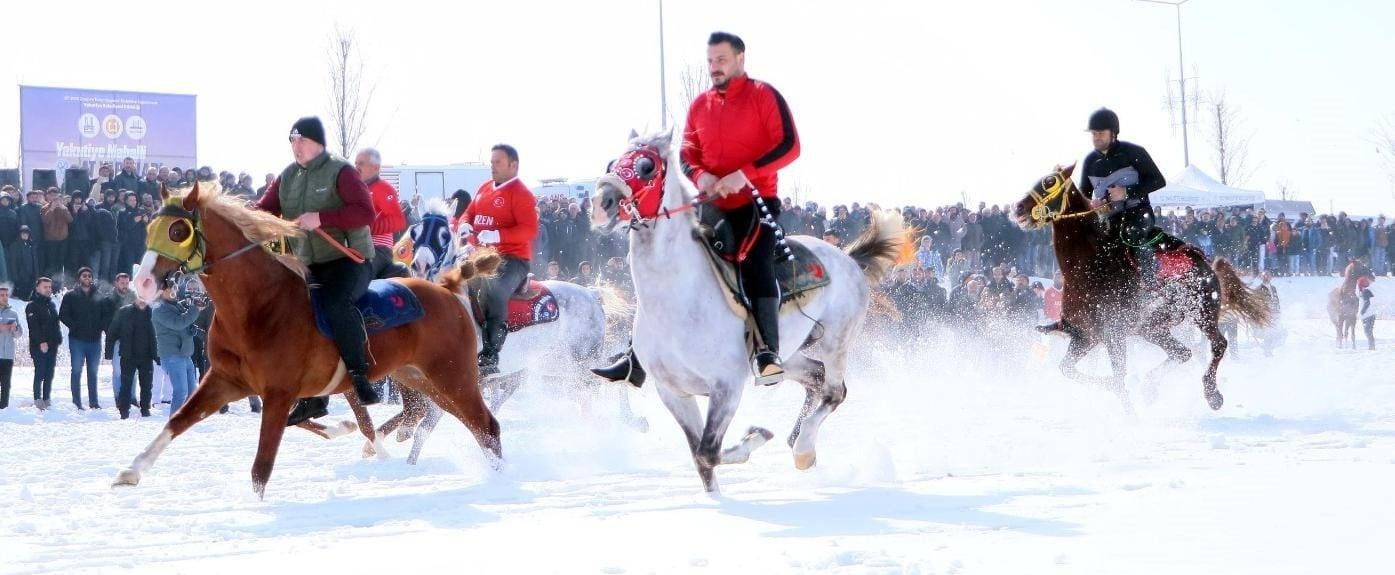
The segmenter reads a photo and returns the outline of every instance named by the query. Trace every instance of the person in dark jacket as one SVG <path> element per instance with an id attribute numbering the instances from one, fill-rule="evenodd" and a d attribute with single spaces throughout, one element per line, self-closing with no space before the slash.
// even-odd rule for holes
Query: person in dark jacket
<path id="1" fill-rule="evenodd" d="M 109 284 L 113 282 L 117 273 L 123 271 L 117 269 L 117 258 L 119 247 L 115 216 L 105 202 L 87 211 L 90 215 L 90 231 L 92 242 L 92 254 L 90 265 L 95 271 L 98 279 Z"/>
<path id="2" fill-rule="evenodd" d="M 1152 241 L 1160 231 L 1154 228 L 1154 215 L 1148 195 L 1166 185 L 1165 179 L 1146 150 L 1138 145 L 1118 140 L 1120 123 L 1117 114 L 1102 107 L 1090 116 L 1088 126 L 1094 150 L 1085 158 L 1081 190 L 1087 197 L 1092 197 L 1091 208 L 1098 210 L 1107 209 L 1110 231 L 1130 247 L 1139 266 L 1144 286 L 1151 290 L 1156 286 L 1157 263 Z M 1097 183 L 1108 187 L 1096 194 Z"/>
<path id="3" fill-rule="evenodd" d="M 142 417 L 149 417 L 152 392 L 153 365 L 157 360 L 155 334 L 151 317 L 151 310 L 143 300 L 136 298 L 132 304 L 125 305 L 117 311 L 108 329 L 104 356 L 108 359 L 114 359 L 115 346 L 120 343 L 120 383 L 116 400 L 121 419 L 128 419 L 134 382 L 134 377 L 139 376 L 140 394 L 139 408 Z"/>
<path id="4" fill-rule="evenodd" d="M 123 159 L 121 171 L 116 176 L 112 178 L 108 185 L 105 189 L 120 190 L 124 189 L 134 191 L 138 189 L 140 185 L 140 176 L 136 174 L 136 166 L 133 158 L 128 157 Z"/>
<path id="5" fill-rule="evenodd" d="M 26 202 L 17 208 L 21 228 L 26 227 L 31 231 L 31 240 L 35 246 L 36 272 L 44 269 L 41 248 L 41 235 L 43 230 L 42 211 L 44 204 L 42 191 L 32 190 L 26 194 Z M 32 291 L 32 287 L 28 284 L 24 284 L 27 291 Z"/>
<path id="6" fill-rule="evenodd" d="M 139 205 L 139 201 L 135 193 L 128 192 L 121 198 L 125 207 L 116 217 L 119 248 L 119 254 L 117 258 L 117 268 L 122 272 L 130 273 L 133 266 L 140 261 L 146 248 L 146 227 L 149 223 L 150 219 L 149 213 Z"/>
<path id="7" fill-rule="evenodd" d="M 11 279 L 15 286 L 14 297 L 28 301 L 33 291 L 33 286 L 38 274 L 38 251 L 32 240 L 29 226 L 20 226 L 18 238 L 6 247 L 6 259 Z"/>
<path id="8" fill-rule="evenodd" d="M 34 378 L 33 389 L 36 408 L 43 409 L 50 407 L 51 392 L 57 349 L 63 338 L 60 328 L 58 313 L 52 301 L 52 279 L 42 276 L 34 284 L 32 297 L 25 309 L 26 321 L 28 327 L 30 352 L 34 362 Z"/>
<path id="9" fill-rule="evenodd" d="M 19 215 L 14 205 L 15 199 L 11 194 L 13 189 L 11 186 L 5 186 L 6 191 L 0 192 L 0 246 L 7 247 L 18 238 L 19 224 Z"/>
<path id="10" fill-rule="evenodd" d="M 69 347 L 71 358 L 71 388 L 74 402 L 81 410 L 81 381 L 85 364 L 88 377 L 89 408 L 99 409 L 97 390 L 97 373 L 101 358 L 101 333 L 105 327 L 102 323 L 102 303 L 95 288 L 93 272 L 90 268 L 82 267 L 77 271 L 77 287 L 64 295 L 60 308 L 60 320 L 69 329 Z"/>
<path id="11" fill-rule="evenodd" d="M 69 210 L 72 215 L 66 246 L 67 252 L 66 267 L 69 271 L 91 266 L 95 250 L 95 225 L 93 212 L 87 204 L 75 195 L 69 201 Z M 94 280 L 97 278 L 94 267 Z"/>

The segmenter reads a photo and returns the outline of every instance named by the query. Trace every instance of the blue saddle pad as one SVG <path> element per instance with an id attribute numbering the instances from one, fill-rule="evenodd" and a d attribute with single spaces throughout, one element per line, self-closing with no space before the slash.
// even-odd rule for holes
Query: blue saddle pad
<path id="1" fill-rule="evenodd" d="M 418 298 L 410 289 L 398 282 L 390 280 L 373 280 L 369 285 L 367 292 L 355 303 L 363 317 L 366 331 L 370 335 L 416 321 L 424 316 L 424 310 Z M 312 290 L 311 294 L 312 306 L 315 312 L 317 329 L 326 337 L 330 337 L 331 333 L 323 305 L 316 292 Z"/>

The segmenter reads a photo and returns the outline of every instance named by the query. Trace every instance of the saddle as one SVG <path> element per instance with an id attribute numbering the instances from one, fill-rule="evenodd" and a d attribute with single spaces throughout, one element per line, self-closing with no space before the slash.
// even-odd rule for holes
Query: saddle
<path id="1" fill-rule="evenodd" d="M 371 335 L 410 323 L 424 317 L 424 309 L 415 293 L 399 282 L 388 280 L 372 280 L 365 294 L 355 304 L 363 318 L 366 331 Z M 317 328 L 324 337 L 332 337 L 322 300 L 313 289 L 311 290 L 311 301 Z"/>
<path id="2" fill-rule="evenodd" d="M 1195 267 L 1198 261 L 1205 262 L 1207 258 L 1200 249 L 1160 230 L 1156 230 L 1152 247 L 1157 261 L 1157 278 L 1160 282 L 1182 277 Z M 1124 251 L 1128 255 L 1130 264 L 1137 270 L 1139 266 L 1128 249 Z"/>
<path id="3" fill-rule="evenodd" d="M 792 261 L 780 261 L 775 264 L 776 273 L 781 295 L 781 312 L 785 313 L 793 308 L 790 304 L 809 296 L 830 283 L 824 264 L 801 242 L 788 241 L 793 257 Z M 740 291 L 736 264 L 738 248 L 735 244 L 733 235 L 721 225 L 714 227 L 700 224 L 695 232 L 696 238 L 705 249 L 710 266 L 720 283 L 726 287 L 727 304 L 738 317 L 746 318 L 749 314 L 744 295 Z"/>
<path id="4" fill-rule="evenodd" d="M 506 318 L 506 327 L 508 332 L 512 333 L 532 326 L 554 322 L 560 318 L 560 307 L 554 294 L 541 282 L 529 278 L 519 290 L 512 294 L 508 303 Z M 481 330 L 484 326 L 484 315 L 479 303 L 479 297 L 470 298 L 476 324 Z"/>

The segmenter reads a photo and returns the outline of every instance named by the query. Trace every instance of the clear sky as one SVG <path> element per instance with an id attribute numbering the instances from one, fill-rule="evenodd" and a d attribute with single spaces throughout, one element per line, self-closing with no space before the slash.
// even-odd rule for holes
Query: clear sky
<path id="1" fill-rule="evenodd" d="M 660 127 L 657 0 L 434 2 L 20 2 L 7 4 L 0 78 L 21 84 L 198 94 L 199 161 L 223 169 L 259 174 L 279 170 L 291 160 L 285 134 L 297 116 L 327 113 L 325 52 L 335 25 L 356 31 L 378 84 L 366 143 L 378 145 L 388 163 L 425 164 L 483 160 L 491 144 L 502 141 L 519 147 L 524 178 L 595 176 L 620 149 L 629 130 Z M 1090 149 L 1083 125 L 1092 110 L 1106 104 L 1122 116 L 1122 138 L 1146 146 L 1168 176 L 1183 169 L 1180 131 L 1165 104 L 1168 79 L 1178 77 L 1174 8 L 1129 0 L 890 2 L 668 0 L 664 5 L 670 92 L 676 100 L 680 68 L 704 64 L 706 35 L 717 28 L 737 33 L 747 41 L 747 72 L 776 86 L 790 103 L 801 135 L 804 155 L 781 176 L 785 192 L 797 185 L 804 200 L 935 205 L 959 200 L 1007 202 L 1055 164 L 1076 161 Z M 1276 196 L 1276 182 L 1287 181 L 1300 198 L 1361 214 L 1395 213 L 1395 187 L 1383 171 L 1372 137 L 1379 118 L 1395 112 L 1395 79 L 1388 60 L 1395 51 L 1395 3 L 1384 1 L 1192 0 L 1182 8 L 1187 71 L 1204 94 L 1221 89 L 1242 115 L 1253 175 L 1241 184 Z M 18 153 L 18 88 L 0 92 L 0 164 L 15 165 Z M 1191 162 L 1214 174 L 1204 110 L 1191 137 Z"/>

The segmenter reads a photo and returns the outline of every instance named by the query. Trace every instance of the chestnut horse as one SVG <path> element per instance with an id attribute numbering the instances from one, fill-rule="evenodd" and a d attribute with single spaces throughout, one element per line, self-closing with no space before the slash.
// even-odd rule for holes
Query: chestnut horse
<path id="1" fill-rule="evenodd" d="M 294 259 L 274 254 L 261 245 L 267 241 L 301 234 L 294 224 L 271 214 L 245 208 L 234 197 L 224 196 L 215 189 L 203 194 L 198 183 L 182 198 L 163 192 L 166 203 L 147 228 L 147 250 L 134 281 L 137 296 L 148 302 L 158 297 L 158 286 L 184 273 L 198 273 L 218 310 L 208 336 L 210 368 L 195 391 L 154 440 L 116 479 L 115 485 L 136 485 L 171 441 L 227 403 L 255 394 L 264 400 L 257 453 L 252 468 L 253 490 L 263 497 L 286 426 L 286 417 L 297 398 L 341 393 L 349 387 L 346 370 L 332 342 L 316 329 L 305 277 L 307 269 Z M 418 279 L 397 279 L 417 296 L 426 314 L 419 320 L 372 335 L 369 340 L 374 363 L 369 378 L 376 380 L 391 374 L 396 381 L 425 394 L 458 419 L 472 432 L 493 467 L 501 464 L 500 426 L 482 399 L 477 382 L 474 327 L 463 304 L 462 281 L 475 272 L 469 262 L 437 285 Z"/>
<path id="2" fill-rule="evenodd" d="M 1129 251 L 1114 234 L 1103 233 L 1087 200 L 1070 179 L 1074 166 L 1059 168 L 1037 181 L 1026 197 L 1016 205 L 1014 216 L 1019 226 L 1030 229 L 1051 225 L 1056 256 L 1065 281 L 1062 297 L 1062 321 L 1040 329 L 1044 333 L 1063 331 L 1070 339 L 1068 353 L 1060 365 L 1062 372 L 1075 380 L 1081 377 L 1075 366 L 1097 343 L 1105 344 L 1113 374 L 1106 386 L 1119 395 L 1126 409 L 1132 409 L 1124 385 L 1127 335 L 1137 335 L 1165 350 L 1168 359 L 1152 371 L 1149 379 L 1163 370 L 1188 361 L 1193 353 L 1171 334 L 1171 328 L 1190 319 L 1210 341 L 1211 361 L 1203 377 L 1203 395 L 1212 409 L 1220 409 L 1224 398 L 1217 388 L 1216 372 L 1229 344 L 1217 325 L 1220 313 L 1233 313 L 1250 325 L 1267 326 L 1271 312 L 1264 295 L 1245 286 L 1229 262 L 1220 258 L 1210 265 L 1200 250 L 1162 234 L 1155 240 L 1172 264 L 1158 267 L 1173 274 L 1161 281 L 1156 305 L 1146 306 L 1146 293 Z"/>
<path id="3" fill-rule="evenodd" d="M 1343 280 L 1340 286 L 1329 292 L 1327 310 L 1331 321 L 1336 329 L 1336 345 L 1340 349 L 1346 341 L 1350 342 L 1351 348 L 1355 350 L 1355 331 L 1359 305 L 1357 285 L 1359 278 L 1362 274 L 1358 274 L 1358 264 L 1357 260 L 1352 260 L 1343 271 Z"/>

